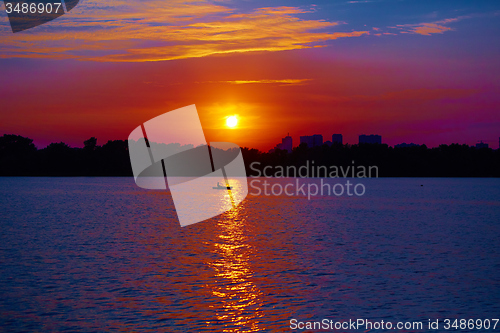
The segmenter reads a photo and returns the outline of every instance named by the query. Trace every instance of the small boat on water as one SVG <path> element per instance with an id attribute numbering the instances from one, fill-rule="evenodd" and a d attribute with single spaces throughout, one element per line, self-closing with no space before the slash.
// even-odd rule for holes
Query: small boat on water
<path id="1" fill-rule="evenodd" d="M 221 186 L 218 181 L 217 186 L 218 187 L 213 187 L 213 189 L 222 190 L 230 190 L 233 188 L 230 186 Z"/>

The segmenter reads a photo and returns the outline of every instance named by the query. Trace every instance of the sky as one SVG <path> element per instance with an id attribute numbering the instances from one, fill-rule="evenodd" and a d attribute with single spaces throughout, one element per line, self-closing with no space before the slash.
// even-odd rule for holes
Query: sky
<path id="1" fill-rule="evenodd" d="M 272 148 L 289 132 L 297 146 L 301 135 L 322 134 L 326 142 L 335 133 L 343 133 L 344 143 L 356 144 L 360 134 L 380 134 L 383 142 L 392 145 L 404 142 L 435 146 L 454 143 L 473 145 L 481 140 L 498 149 L 500 131 L 500 2 L 494 0 L 450 1 L 403 0 L 343 1 L 338 0 L 306 1 L 199 0 L 195 1 L 165 0 L 128 1 L 112 0 L 82 0 L 73 10 L 56 20 L 22 32 L 12 33 L 3 4 L 0 9 L 0 134 L 16 134 L 29 137 L 41 148 L 52 142 L 63 142 L 79 148 L 87 138 L 96 136 L 99 144 L 116 139 L 125 139 L 140 124 L 163 113 L 192 104 L 196 104 L 207 141 L 226 141 L 265 151 Z M 229 129 L 225 124 L 226 117 L 238 115 L 238 126 Z"/>

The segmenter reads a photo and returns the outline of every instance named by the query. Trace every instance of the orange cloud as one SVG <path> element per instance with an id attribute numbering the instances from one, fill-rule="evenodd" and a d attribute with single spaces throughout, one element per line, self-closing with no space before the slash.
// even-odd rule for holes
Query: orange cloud
<path id="1" fill-rule="evenodd" d="M 284 79 L 280 80 L 244 80 L 228 81 L 224 81 L 225 83 L 236 84 L 253 84 L 257 83 L 264 84 L 273 84 L 294 85 L 298 85 L 306 83 L 307 81 L 311 81 L 311 79 Z"/>
<path id="2" fill-rule="evenodd" d="M 243 84 L 276 84 L 284 86 L 287 85 L 301 85 L 305 84 L 310 81 L 312 81 L 312 79 L 279 79 L 275 80 L 269 79 L 262 79 L 260 80 L 240 80 L 218 81 L 211 81 L 195 82 L 198 83 L 203 83 L 201 84 L 210 83 L 220 83 L 240 85 Z"/>
<path id="3" fill-rule="evenodd" d="M 400 33 L 411 33 L 423 35 L 440 34 L 444 33 L 446 31 L 450 31 L 455 30 L 444 25 L 459 21 L 466 18 L 471 18 L 471 16 L 462 16 L 455 18 L 450 18 L 432 22 L 413 24 L 408 24 L 398 25 L 394 27 L 389 28 L 395 28 L 401 30 Z"/>
<path id="4" fill-rule="evenodd" d="M 338 32 L 325 32 L 340 23 L 321 20 L 308 20 L 300 18 L 296 15 L 312 12 L 298 7 L 287 7 L 261 8 L 249 13 L 234 13 L 231 9 L 205 0 L 189 1 L 174 0 L 166 2 L 161 0 L 127 2 L 120 0 L 113 0 L 105 5 L 94 1 L 85 1 L 70 13 L 57 20 L 24 33 L 12 34 L 6 25 L 0 26 L 0 53 L 2 58 L 17 57 L 44 58 L 74 58 L 82 60 L 124 62 L 135 62 L 169 60 L 202 57 L 218 54 L 258 51 L 278 51 L 300 49 L 323 46 L 326 41 L 341 38 L 361 36 L 370 32 L 364 31 Z"/>
<path id="5" fill-rule="evenodd" d="M 442 34 L 443 32 L 453 30 L 452 28 L 447 27 L 433 23 L 422 23 L 421 25 L 415 26 L 410 28 L 410 31 L 416 34 L 425 35 L 438 34 L 436 33 Z"/>

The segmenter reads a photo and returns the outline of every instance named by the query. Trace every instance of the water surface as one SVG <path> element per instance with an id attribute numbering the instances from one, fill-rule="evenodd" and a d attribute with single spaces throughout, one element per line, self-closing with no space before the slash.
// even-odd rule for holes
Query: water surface
<path id="1" fill-rule="evenodd" d="M 374 320 L 415 321 L 439 318 L 498 318 L 500 289 L 500 179 L 365 179 L 366 194 L 360 197 L 336 196 L 313 197 L 311 201 L 302 196 L 250 196 L 235 209 L 208 221 L 180 228 L 169 192 L 139 190 L 131 178 L 0 178 L 0 320 L 3 331 L 58 331 L 245 332 L 261 331 L 290 332 L 289 320 L 293 318 L 303 321 L 327 318 L 338 321 L 361 318 Z M 295 180 L 281 179 L 282 184 Z"/>

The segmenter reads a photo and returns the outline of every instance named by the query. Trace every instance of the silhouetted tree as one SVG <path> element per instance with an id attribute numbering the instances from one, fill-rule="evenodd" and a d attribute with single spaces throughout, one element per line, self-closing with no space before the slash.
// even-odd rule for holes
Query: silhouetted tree
<path id="1" fill-rule="evenodd" d="M 84 150 L 89 151 L 94 151 L 97 145 L 97 139 L 95 137 L 91 137 L 91 138 L 85 141 L 84 142 Z"/>
<path id="2" fill-rule="evenodd" d="M 32 139 L 26 138 L 18 135 L 6 134 L 0 137 L 0 175 L 19 175 L 17 176 L 28 175 L 31 173 L 31 164 L 35 160 L 37 150 Z"/>
<path id="3" fill-rule="evenodd" d="M 487 148 L 478 149 L 466 145 L 452 144 L 429 149 L 425 145 L 393 148 L 383 144 L 371 144 L 349 145 L 336 144 L 310 147 L 302 143 L 290 153 L 277 149 L 271 153 L 264 153 L 255 149 L 241 148 L 248 176 L 257 175 L 249 166 L 254 162 L 260 162 L 253 167 L 261 170 L 267 166 L 292 166 L 299 167 L 307 163 L 316 165 L 345 167 L 355 165 L 378 166 L 380 177 L 500 177 L 500 149 L 494 150 Z M 128 142 L 123 140 L 111 140 L 102 146 L 97 146 L 97 140 L 94 136 L 84 142 L 84 148 L 72 148 L 62 142 L 52 143 L 43 149 L 37 150 L 32 139 L 6 133 L 0 139 L 0 176 L 131 176 L 132 174 L 128 150 Z M 234 152 L 217 152 L 216 158 L 231 161 L 234 157 Z M 163 149 L 161 144 L 149 143 L 157 149 Z"/>

